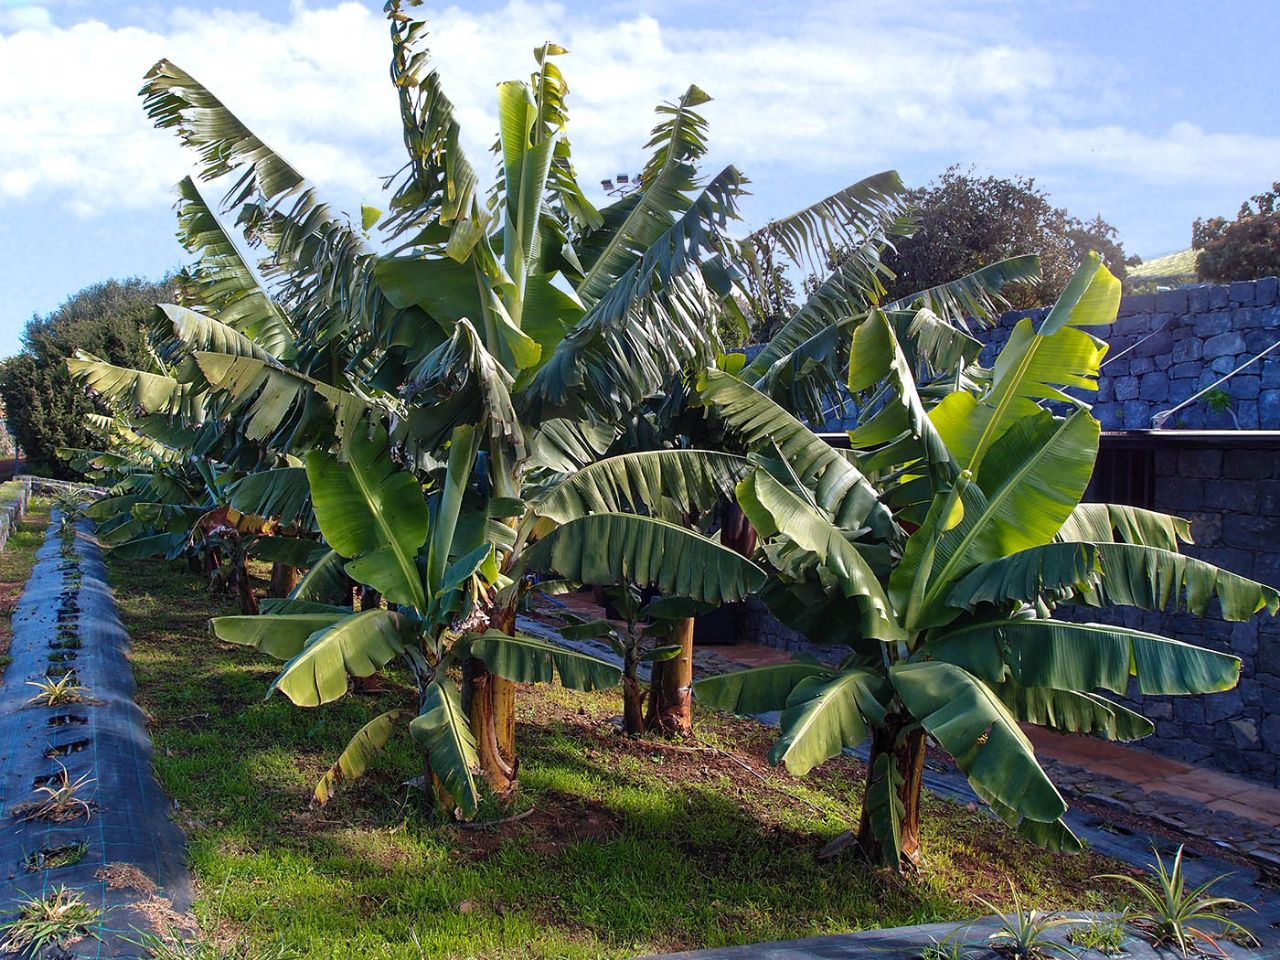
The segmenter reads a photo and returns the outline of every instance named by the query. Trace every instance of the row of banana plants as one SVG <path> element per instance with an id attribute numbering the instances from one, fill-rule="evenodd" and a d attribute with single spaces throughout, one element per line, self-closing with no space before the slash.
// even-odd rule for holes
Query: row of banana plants
<path id="1" fill-rule="evenodd" d="M 385 211 L 365 206 L 357 223 L 324 203 L 308 181 L 191 75 L 163 60 L 147 73 L 142 92 L 148 115 L 195 153 L 198 174 L 179 185 L 178 235 L 195 260 L 180 278 L 181 302 L 156 307 L 149 369 L 123 369 L 83 354 L 68 362 L 74 376 L 113 412 L 93 419 L 103 447 L 65 455 L 112 491 L 90 509 L 104 540 L 122 556 L 187 556 L 238 590 L 245 615 L 214 619 L 214 634 L 283 661 L 271 690 L 308 709 L 345 696 L 352 684 L 394 664 L 414 679 L 418 709 L 373 716 L 315 789 L 318 803 L 361 773 L 388 739 L 404 729 L 422 746 L 423 778 L 443 810 L 471 818 L 485 796 L 509 803 L 517 782 L 514 701 L 518 684 L 557 681 L 583 691 L 624 683 L 629 727 L 687 731 L 690 692 L 709 706 L 746 714 L 781 710 L 781 733 L 770 759 L 799 775 L 870 737 L 872 751 L 857 840 L 867 857 L 898 869 L 918 863 L 921 781 L 927 740 L 949 753 L 993 812 L 1035 841 L 1065 850 L 1080 846 L 1062 819 L 1066 804 L 1037 762 L 1021 723 L 1114 739 L 1141 738 L 1152 724 L 1105 694 L 1209 694 L 1237 683 L 1238 659 L 1172 639 L 1058 615 L 1062 609 L 1120 604 L 1245 619 L 1280 606 L 1276 591 L 1183 555 L 1188 523 L 1150 510 L 1081 502 L 1096 459 L 1100 428 L 1081 396 L 1095 389 L 1106 343 L 1093 334 L 1115 318 L 1120 283 L 1092 256 L 1040 324 L 1024 318 L 990 367 L 973 332 L 997 316 L 1002 285 L 1036 276 L 1036 257 L 1017 257 L 895 302 L 885 302 L 882 251 L 912 229 L 907 195 L 896 173 L 875 174 L 754 234 L 739 226 L 747 179 L 733 166 L 708 175 L 707 95 L 696 86 L 658 110 L 638 191 L 598 209 L 576 181 L 560 46 L 535 49 L 531 78 L 498 84 L 494 180 L 484 189 L 427 49 L 428 30 L 395 0 L 388 4 L 392 84 L 403 124 L 406 165 L 385 183 Z M 811 641 L 848 648 L 838 668 L 798 662 L 692 681 L 692 613 L 755 595 Z M 624 664 L 517 631 L 517 614 L 534 595 L 603 587 L 634 629 L 579 622 L 568 632 L 614 640 Z M 778 252 L 812 279 L 803 302 L 766 345 L 736 352 L 753 309 L 747 279 Z M 840 388 L 862 413 L 841 450 L 808 429 Z M 251 557 L 274 563 L 272 596 L 258 604 L 247 577 Z M 647 710 L 637 686 L 640 656 L 654 661 Z M 665 638 L 642 655 L 635 631 Z M 226 193 L 211 204 L 199 186 L 213 181 Z"/>

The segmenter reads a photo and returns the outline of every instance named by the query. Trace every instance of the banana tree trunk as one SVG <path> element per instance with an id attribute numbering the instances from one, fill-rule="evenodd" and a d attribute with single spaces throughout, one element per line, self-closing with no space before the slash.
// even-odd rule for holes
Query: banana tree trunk
<path id="1" fill-rule="evenodd" d="M 379 694 L 385 692 L 386 688 L 379 673 L 374 673 L 367 677 L 352 677 L 352 688 L 354 692 L 365 694 Z M 355 589 L 358 596 L 358 606 L 361 611 L 376 609 L 381 606 L 382 596 L 380 592 L 358 584 Z"/>
<path id="2" fill-rule="evenodd" d="M 689 736 L 692 731 L 691 692 L 693 677 L 693 644 L 694 618 L 684 618 L 673 623 L 671 642 L 681 648 L 679 654 L 672 658 L 655 663 L 650 688 L 649 710 L 645 720 L 647 728 L 669 736 Z"/>
<path id="3" fill-rule="evenodd" d="M 757 533 L 740 507 L 735 502 L 724 505 L 722 513 L 721 541 L 724 546 L 735 551 L 745 557 L 750 558 L 755 551 L 757 540 Z"/>
<path id="4" fill-rule="evenodd" d="M 288 596 L 296 586 L 301 576 L 301 571 L 297 567 L 277 562 L 272 565 L 270 581 L 269 596 L 277 598 L 283 598 Z"/>
<path id="5" fill-rule="evenodd" d="M 925 755 L 925 732 L 919 725 L 909 723 L 909 719 L 891 715 L 884 726 L 874 728 L 868 767 L 867 782 L 857 838 L 858 847 L 870 862 L 890 867 L 899 872 L 917 868 L 920 856 L 920 806 Z M 867 799 L 884 774 L 879 768 L 885 759 L 896 773 L 894 791 L 901 806 L 899 858 L 894 859 L 890 844 L 877 834 L 872 818 L 872 806 Z"/>
<path id="6" fill-rule="evenodd" d="M 625 734 L 642 735 L 646 729 L 644 710 L 644 694 L 637 675 L 639 659 L 637 645 L 633 641 L 626 649 L 623 666 L 622 687 L 624 703 L 623 727 Z"/>
<path id="7" fill-rule="evenodd" d="M 515 792 L 518 763 L 515 750 L 515 684 L 488 671 L 483 661 L 477 658 L 467 658 L 463 670 L 463 706 L 468 715 L 472 731 L 477 741 L 481 770 L 489 790 L 501 803 L 507 802 Z M 491 627 L 509 635 L 515 635 L 515 611 L 513 607 L 498 611 L 491 622 Z"/>
<path id="8" fill-rule="evenodd" d="M 241 613 L 248 615 L 256 615 L 260 612 L 257 599 L 253 592 L 245 558 L 241 553 L 234 558 L 233 578 L 234 586 L 239 602 Z"/>

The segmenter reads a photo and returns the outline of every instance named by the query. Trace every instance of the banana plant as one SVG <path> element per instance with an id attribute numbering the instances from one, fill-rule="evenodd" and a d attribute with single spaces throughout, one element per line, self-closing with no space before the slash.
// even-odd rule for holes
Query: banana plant
<path id="1" fill-rule="evenodd" d="M 603 597 L 625 624 L 622 628 L 613 620 L 606 618 L 586 619 L 567 614 L 569 623 L 558 630 L 564 639 L 597 641 L 608 645 L 621 661 L 621 683 L 623 690 L 622 730 L 629 735 L 642 735 L 651 729 L 660 728 L 659 719 L 662 707 L 655 685 L 662 682 L 660 675 L 652 675 L 647 697 L 639 673 L 641 664 L 648 662 L 652 668 L 690 654 L 682 635 L 696 614 L 712 610 L 712 606 L 679 596 L 649 597 L 633 583 L 620 583 L 603 589 Z"/>
<path id="2" fill-rule="evenodd" d="M 622 674 L 612 662 L 515 631 L 514 612 L 520 596 L 535 587 L 526 575 L 530 569 L 551 570 L 575 584 L 605 584 L 624 579 L 707 603 L 741 598 L 764 583 L 764 573 L 748 560 L 707 538 L 653 515 L 598 509 L 600 494 L 625 498 L 612 506 L 633 507 L 630 497 L 643 481 L 604 483 L 608 466 L 598 474 L 579 473 L 551 486 L 535 504 L 485 497 L 475 470 L 482 439 L 479 429 L 467 425 L 454 429 L 443 468 L 425 488 L 414 472 L 396 466 L 386 431 L 364 420 L 354 432 L 344 459 L 317 450 L 307 456 L 306 466 L 316 517 L 325 541 L 343 561 L 346 574 L 382 595 L 389 606 L 360 612 L 303 598 L 303 587 L 264 616 L 215 618 L 210 625 L 219 639 L 252 646 L 285 662 L 267 695 L 278 690 L 299 706 L 315 707 L 345 695 L 350 677 L 366 677 L 397 660 L 415 680 L 418 711 L 407 719 L 408 732 L 421 744 L 437 799 L 460 817 L 474 816 L 482 795 L 479 773 L 485 769 L 478 738 L 484 734 L 454 677 L 474 660 L 509 683 L 559 681 L 573 689 L 592 690 L 615 685 Z M 315 801 L 325 803 L 341 781 L 354 779 L 397 728 L 386 715 L 363 727 L 316 788 Z M 697 476 L 648 458 L 610 467 L 623 476 L 629 464 L 657 481 L 649 500 L 676 510 L 687 504 L 688 488 L 675 486 Z M 535 539 L 529 551 L 517 550 L 518 541 Z M 514 766 L 514 756 L 495 755 Z"/>
<path id="3" fill-rule="evenodd" d="M 1230 689 L 1240 677 L 1238 658 L 1147 632 L 1088 621 L 1080 610 L 1123 604 L 1153 610 L 1174 607 L 1240 621 L 1280 606 L 1276 590 L 1179 553 L 1190 527 L 1180 519 L 1132 507 L 1081 503 L 1097 456 L 1100 428 L 1077 393 L 1094 390 L 1106 344 L 1088 332 L 1115 319 L 1120 283 L 1091 254 L 1038 328 L 1023 318 L 989 371 L 970 365 L 949 379 L 920 387 L 899 335 L 915 318 L 875 309 L 851 333 L 847 385 L 867 415 L 850 436 L 851 451 L 832 450 L 760 389 L 724 371 L 710 371 L 700 391 L 706 405 L 752 450 L 752 469 L 737 486 L 737 500 L 759 533 L 773 577 L 763 596 L 777 614 L 816 640 L 847 644 L 851 652 L 837 668 L 795 662 L 702 680 L 694 690 L 703 703 L 741 713 L 781 710 L 781 735 L 769 757 L 798 775 L 870 737 L 870 759 L 856 843 L 869 858 L 899 870 L 917 864 L 920 854 L 920 793 L 927 737 L 952 756 L 980 798 L 1018 832 L 1057 850 L 1080 847 L 1062 818 L 1067 804 L 1038 763 L 1020 723 L 1126 741 L 1149 734 L 1151 723 L 1106 694 L 1203 694 Z"/>
<path id="4" fill-rule="evenodd" d="M 710 98 L 696 86 L 660 108 L 638 192 L 600 211 L 576 182 L 567 133 L 567 83 L 557 64 L 565 51 L 551 43 L 536 49 L 532 77 L 498 85 L 498 177 L 486 194 L 460 142 L 458 123 L 425 46 L 427 28 L 394 2 L 388 4 L 394 85 L 403 120 L 407 163 L 390 181 L 386 216 L 369 209 L 358 230 L 318 200 L 315 189 L 199 82 L 168 60 L 155 64 L 142 88 L 147 110 L 158 125 L 172 129 L 200 156 L 199 180 L 231 180 L 221 209 L 245 229 L 248 243 L 266 251 L 262 272 L 299 338 L 298 357 L 310 343 L 353 342 L 341 371 L 351 383 L 331 383 L 287 358 L 197 349 L 191 352 L 216 423 L 272 450 L 301 433 L 323 454 L 353 460 L 357 429 L 381 429 L 423 489 L 432 489 L 458 430 L 473 429 L 478 447 L 467 486 L 495 504 L 493 544 L 503 577 L 536 562 L 581 582 L 632 576 L 624 561 L 633 546 L 681 543 L 651 502 L 628 506 L 623 516 L 562 518 L 554 534 L 542 539 L 534 511 L 541 490 L 596 459 L 617 439 L 632 412 L 672 380 L 714 360 L 723 330 L 743 322 L 729 228 L 746 181 L 733 166 L 707 178 L 698 169 L 707 148 L 707 126 L 698 109 Z M 464 697 L 477 733 L 481 766 L 495 794 L 510 791 L 514 760 L 511 682 L 476 655 L 464 663 Z M 854 208 L 874 217 L 900 211 L 905 201 L 896 175 L 886 174 L 855 185 L 805 213 L 805 227 L 836 240 L 848 238 L 844 214 Z M 511 629 L 520 588 L 493 591 L 485 616 L 495 629 Z M 689 470 L 651 465 L 684 463 L 678 455 L 650 460 L 647 475 L 683 483 Z M 380 221 L 392 253 L 374 256 L 361 235 Z M 700 590 L 703 571 L 678 574 Z M 667 578 L 668 572 L 645 568 L 638 579 Z M 321 415 L 323 429 L 301 430 Z M 704 479 L 728 479 L 704 469 Z"/>
<path id="5" fill-rule="evenodd" d="M 183 225 L 201 251 L 205 301 L 235 336 L 187 337 L 187 356 L 173 373 L 135 377 L 96 367 L 94 384 L 147 411 L 153 431 L 198 425 L 203 437 L 232 437 L 235 468 L 253 470 L 264 456 L 305 458 L 309 493 L 319 512 L 314 458 L 357 464 L 377 434 L 429 498 L 443 494 L 442 475 L 482 503 L 499 578 L 475 589 L 480 615 L 491 629 L 511 631 L 517 604 L 535 568 L 580 583 L 655 582 L 666 592 L 715 595 L 736 561 L 706 550 L 706 538 L 680 527 L 679 504 L 696 501 L 701 512 L 731 493 L 746 463 L 737 457 L 732 468 L 693 442 L 619 448 L 641 408 L 717 359 L 723 330 L 741 326 L 740 247 L 728 234 L 747 181 L 732 165 L 707 178 L 699 169 L 707 150 L 706 93 L 695 86 L 659 109 L 638 191 L 598 211 L 576 182 L 568 137 L 567 84 L 558 64 L 565 51 L 552 43 L 537 48 L 532 77 L 498 85 L 498 177 L 486 193 L 460 142 L 459 124 L 426 48 L 427 26 L 390 0 L 391 73 L 405 131 L 406 165 L 388 181 L 387 213 L 366 207 L 358 227 L 323 203 L 312 185 L 195 78 L 165 59 L 149 70 L 142 91 L 147 113 L 198 155 L 197 179 L 231 184 L 216 212 L 234 220 L 260 263 L 250 266 L 216 216 L 193 206 Z M 896 174 L 887 172 L 860 181 L 776 224 L 775 235 L 789 254 L 823 261 L 836 246 L 856 252 L 788 325 L 772 370 L 838 361 L 809 343 L 820 327 L 864 313 L 877 292 L 878 251 L 900 230 L 907 199 Z M 481 654 L 495 645 L 462 646 L 462 700 L 475 734 L 480 769 L 495 795 L 509 794 L 514 779 L 513 681 Z M 440 568 L 405 600 L 382 591 L 383 562 L 344 554 L 319 524 L 333 552 L 299 583 L 292 599 L 314 603 L 339 573 L 353 576 L 436 630 L 429 613 Z M 448 474 L 459 436 L 476 445 L 468 474 Z M 580 475 L 597 486 L 575 503 L 548 497 Z M 392 252 L 377 256 L 365 236 L 378 223 Z M 448 565 L 450 544 L 437 545 L 432 563 Z M 932 327 L 931 342 L 945 343 L 945 318 Z M 200 193 L 191 184 L 182 195 L 193 204 Z M 941 310 L 955 293 L 934 297 Z"/>

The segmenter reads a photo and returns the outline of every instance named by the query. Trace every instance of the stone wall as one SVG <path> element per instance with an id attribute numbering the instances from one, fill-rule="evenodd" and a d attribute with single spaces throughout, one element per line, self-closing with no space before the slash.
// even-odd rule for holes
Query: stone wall
<path id="1" fill-rule="evenodd" d="M 1123 298 L 1117 320 L 1111 327 L 1091 330 L 1110 345 L 1096 397 L 1088 397 L 1105 431 L 1151 429 L 1154 414 L 1170 409 L 1280 340 L 1280 281 L 1273 277 L 1224 285 L 1202 285 Z M 1229 408 L 1214 410 L 1203 399 L 1181 411 L 1163 426 L 1168 429 L 1280 429 L 1280 351 L 1274 353 L 1246 367 L 1219 388 L 1230 398 Z M 984 360 L 992 359 L 1018 320 L 1027 316 L 1038 322 L 1044 310 L 1005 313 L 996 327 L 982 336 L 987 340 Z"/>
<path id="2" fill-rule="evenodd" d="M 1104 456 L 1124 456 L 1140 460 L 1139 468 L 1154 473 L 1152 502 L 1145 505 L 1190 519 L 1195 544 L 1184 547 L 1186 554 L 1280 588 L 1280 440 L 1270 435 L 1242 432 L 1226 435 L 1103 436 Z M 1059 608 L 1072 611 L 1072 619 L 1110 622 L 1232 653 L 1242 659 L 1241 681 L 1235 690 L 1195 697 L 1136 697 L 1135 708 L 1155 722 L 1155 736 L 1141 743 L 1142 747 L 1185 761 L 1201 763 L 1267 784 L 1280 785 L 1280 620 L 1263 614 L 1240 624 L 1209 617 L 1119 609 Z"/>

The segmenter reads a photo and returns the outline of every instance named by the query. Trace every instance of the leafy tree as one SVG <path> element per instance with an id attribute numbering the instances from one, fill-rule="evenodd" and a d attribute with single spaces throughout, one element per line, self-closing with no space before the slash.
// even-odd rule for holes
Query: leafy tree
<path id="1" fill-rule="evenodd" d="M 1029 838 L 1060 850 L 1080 847 L 1061 819 L 1067 805 L 1042 770 L 1018 722 L 1113 739 L 1134 739 L 1152 732 L 1150 722 L 1100 693 L 1195 694 L 1230 689 L 1240 678 L 1238 658 L 1141 631 L 1054 616 L 1059 605 L 1177 607 L 1202 616 L 1214 605 L 1230 621 L 1280 609 L 1277 591 L 1177 552 L 1190 535 L 1187 521 L 1135 508 L 1079 503 L 1095 466 L 1100 428 L 1087 406 L 1062 391 L 1095 388 L 1106 344 L 1085 331 L 1114 321 L 1121 283 L 1092 255 L 1036 330 L 1028 318 L 1021 321 L 990 372 L 964 362 L 955 375 L 918 390 L 916 344 L 908 337 L 922 310 L 872 310 L 853 329 L 847 386 L 870 413 L 850 435 L 852 457 L 831 449 L 763 393 L 725 371 L 710 371 L 700 387 L 705 401 L 753 451 L 753 469 L 737 486 L 737 500 L 760 534 L 773 575 L 764 596 L 777 615 L 813 639 L 847 643 L 852 653 L 836 668 L 796 662 L 700 680 L 695 695 L 713 706 L 744 713 L 781 710 L 781 735 L 770 756 L 798 775 L 870 737 L 871 751 L 857 842 L 868 857 L 897 869 L 918 860 L 920 799 L 926 735 L 951 755 L 990 809 Z M 1048 404 L 1068 404 L 1062 416 Z"/>
<path id="2" fill-rule="evenodd" d="M 78 350 L 87 350 L 129 367 L 148 362 L 143 329 L 157 302 L 174 299 L 174 286 L 167 282 L 155 283 L 135 278 L 123 280 L 109 280 L 83 289 L 48 315 L 32 317 L 23 332 L 23 351 L 0 366 L 0 391 L 7 413 L 9 427 L 34 471 L 65 478 L 76 474 L 55 455 L 58 447 L 84 447 L 93 441 L 86 423 L 86 415 L 100 408 L 73 386 L 64 362 Z"/>
<path id="3" fill-rule="evenodd" d="M 1192 246 L 1200 252 L 1196 264 L 1196 272 L 1201 279 L 1219 283 L 1278 275 L 1280 270 L 1280 182 L 1275 182 L 1271 189 L 1255 196 L 1242 205 L 1234 222 L 1220 217 L 1203 220 L 1197 219 L 1193 226 Z"/>
<path id="4" fill-rule="evenodd" d="M 1114 274 L 1123 279 L 1128 261 L 1116 232 L 1100 215 L 1087 222 L 1053 205 L 1047 193 L 1037 187 L 1034 178 L 980 177 L 953 165 L 928 186 L 911 192 L 918 220 L 914 234 L 896 243 L 896 250 L 885 251 L 885 263 L 897 277 L 888 284 L 890 300 L 950 280 L 1005 258 L 1029 251 L 1039 252 L 1042 273 L 1038 281 L 1010 288 L 1005 294 L 1013 308 L 1039 307 L 1053 302 L 1060 295 L 1076 266 L 1091 251 L 1097 251 Z"/>

